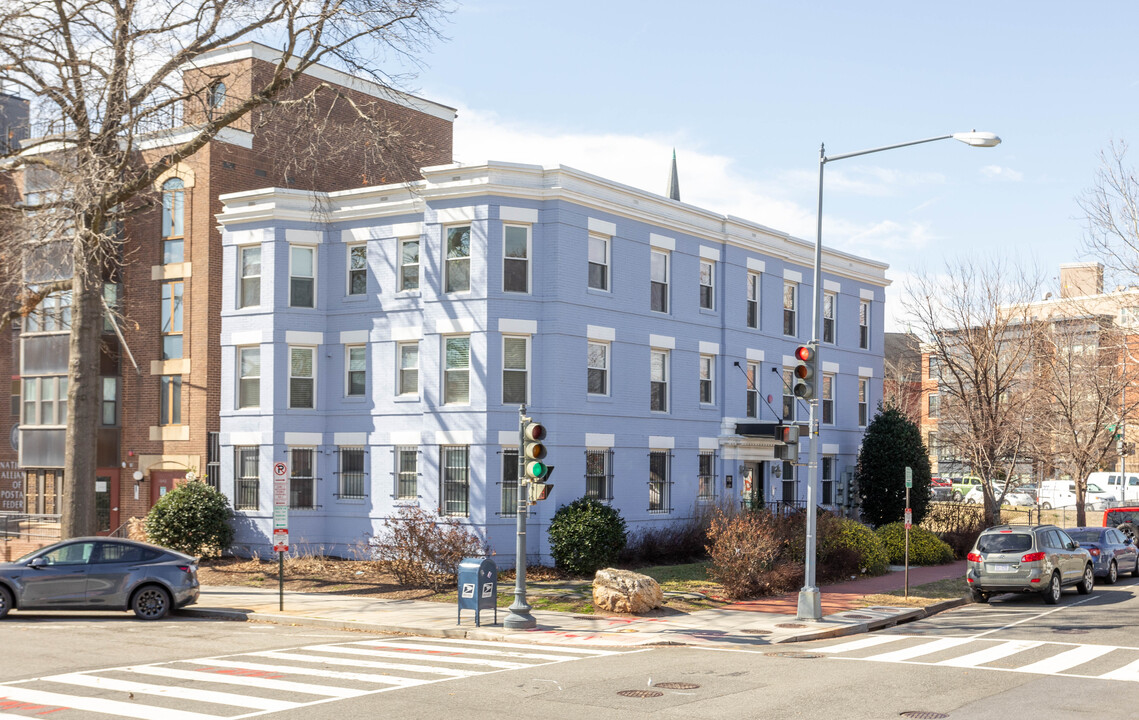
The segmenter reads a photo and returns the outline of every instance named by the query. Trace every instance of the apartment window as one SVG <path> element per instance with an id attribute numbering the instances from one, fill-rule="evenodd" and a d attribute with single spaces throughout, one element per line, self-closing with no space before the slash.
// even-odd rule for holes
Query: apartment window
<path id="1" fill-rule="evenodd" d="M 714 390 L 713 386 L 714 374 L 714 357 L 701 355 L 699 359 L 699 401 L 704 404 L 710 404 L 714 402 Z"/>
<path id="2" fill-rule="evenodd" d="M 609 286 L 609 238 L 590 234 L 588 242 L 588 287 L 608 292 Z"/>
<path id="3" fill-rule="evenodd" d="M 527 403 L 529 337 L 511 337 L 503 337 L 502 403 L 507 404 L 523 404 Z"/>
<path id="4" fill-rule="evenodd" d="M 668 351 L 651 350 L 650 355 L 650 411 L 668 412 Z"/>
<path id="5" fill-rule="evenodd" d="M 588 345 L 587 366 L 587 393 L 595 395 L 608 395 L 609 391 L 608 381 L 609 353 L 610 344 L 590 341 Z"/>
<path id="6" fill-rule="evenodd" d="M 119 312 L 120 308 L 121 285 L 117 283 L 109 283 L 105 282 L 103 290 L 103 301 L 105 305 L 103 312 L 103 331 L 106 333 L 114 333 L 117 321 L 114 315 Z"/>
<path id="7" fill-rule="evenodd" d="M 860 427 L 865 427 L 868 422 L 868 392 L 869 380 L 865 378 L 860 378 L 858 385 L 858 423 Z"/>
<path id="8" fill-rule="evenodd" d="M 367 245 L 360 244 L 348 246 L 348 266 L 347 270 L 348 278 L 347 295 L 364 295 L 367 291 Z"/>
<path id="9" fill-rule="evenodd" d="M 940 403 L 940 396 L 937 394 L 932 394 L 928 396 L 928 417 L 931 419 L 939 419 Z"/>
<path id="10" fill-rule="evenodd" d="M 300 308 L 315 308 L 315 248 L 311 247 L 290 245 L 290 306 Z"/>
<path id="11" fill-rule="evenodd" d="M 470 336 L 455 336 L 445 338 L 444 400 L 444 404 L 470 404 Z"/>
<path id="12" fill-rule="evenodd" d="M 239 376 L 238 405 L 239 409 L 259 407 L 260 393 L 260 347 L 249 347 L 247 348 L 239 348 L 238 353 Z"/>
<path id="13" fill-rule="evenodd" d="M 757 386 L 759 375 L 758 371 L 759 367 L 757 363 L 748 362 L 746 372 L 746 417 L 751 418 L 758 418 L 758 412 L 759 392 Z"/>
<path id="14" fill-rule="evenodd" d="M 177 178 L 170 178 L 162 185 L 162 227 L 163 249 L 163 264 L 181 263 L 184 259 L 184 182 Z"/>
<path id="15" fill-rule="evenodd" d="M 698 488 L 697 499 L 703 501 L 710 501 L 716 498 L 716 478 L 715 469 L 716 451 L 701 451 L 698 456 Z"/>
<path id="16" fill-rule="evenodd" d="M 834 394 L 835 374 L 823 374 L 822 379 L 821 408 L 822 424 L 834 424 Z"/>
<path id="17" fill-rule="evenodd" d="M 396 446 L 394 450 L 395 472 L 396 478 L 395 499 L 416 499 L 418 495 L 418 448 L 414 446 Z"/>
<path id="18" fill-rule="evenodd" d="M 181 425 L 181 399 L 182 379 L 181 375 L 160 376 L 160 425 Z"/>
<path id="19" fill-rule="evenodd" d="M 415 290 L 419 289 L 420 242 L 418 238 L 404 240 L 400 241 L 400 268 L 399 291 Z"/>
<path id="20" fill-rule="evenodd" d="M 100 402 L 101 404 L 101 424 L 105 426 L 113 426 L 117 424 L 118 416 L 118 378 L 114 377 L 102 377 Z"/>
<path id="21" fill-rule="evenodd" d="M 221 462 L 220 459 L 220 432 L 207 432 L 207 458 L 205 479 L 209 486 L 218 491 L 221 492 L 220 473 Z"/>
<path id="22" fill-rule="evenodd" d="M 837 295 L 832 292 L 824 292 L 823 297 L 823 334 L 822 341 L 828 343 L 835 343 L 835 316 L 837 299 Z"/>
<path id="23" fill-rule="evenodd" d="M 38 307 L 26 316 L 22 334 L 63 332 L 70 330 L 71 310 L 71 291 L 67 291 L 50 295 L 43 299 Z"/>
<path id="24" fill-rule="evenodd" d="M 290 347 L 289 384 L 289 398 L 288 407 L 294 409 L 315 409 L 315 377 L 314 372 L 315 352 L 314 348 Z"/>
<path id="25" fill-rule="evenodd" d="M 397 344 L 398 362 L 398 395 L 418 395 L 418 354 L 419 346 L 417 342 Z"/>
<path id="26" fill-rule="evenodd" d="M 759 303 L 761 286 L 760 281 L 761 276 L 757 273 L 748 273 L 747 278 L 747 294 L 746 325 L 750 328 L 759 328 Z"/>
<path id="27" fill-rule="evenodd" d="M 783 292 L 783 335 L 793 337 L 797 335 L 797 317 L 796 319 L 798 287 L 797 283 L 785 281 Z"/>
<path id="28" fill-rule="evenodd" d="M 505 517 L 516 517 L 518 505 L 518 477 L 519 451 L 515 449 L 504 449 L 501 454 L 502 458 L 502 479 L 500 491 L 500 510 L 499 515 Z"/>
<path id="29" fill-rule="evenodd" d="M 600 500 L 611 500 L 613 496 L 612 479 L 612 461 L 613 451 L 609 449 L 599 449 L 595 450 L 586 450 L 585 497 Z"/>
<path id="30" fill-rule="evenodd" d="M 163 283 L 161 291 L 161 312 L 162 360 L 179 359 L 183 357 L 183 296 L 184 282 L 178 281 Z"/>
<path id="31" fill-rule="evenodd" d="M 240 248 L 239 253 L 240 276 L 239 297 L 238 308 L 260 306 L 261 264 L 261 250 L 259 246 Z"/>
<path id="32" fill-rule="evenodd" d="M 25 426 L 44 426 L 65 425 L 67 421 L 67 404 L 68 382 L 67 376 L 23 378 L 23 418 L 21 424 Z"/>
<path id="33" fill-rule="evenodd" d="M 290 478 L 289 483 L 290 509 L 312 509 L 316 507 L 315 498 L 315 448 L 290 448 Z"/>
<path id="34" fill-rule="evenodd" d="M 470 290 L 470 226 L 448 228 L 447 233 L 447 250 L 445 274 L 445 292 L 465 292 Z"/>
<path id="35" fill-rule="evenodd" d="M 712 310 L 714 307 L 714 275 L 715 263 L 710 261 L 701 260 L 700 265 L 699 278 L 700 308 Z"/>
<path id="36" fill-rule="evenodd" d="M 931 380 L 941 380 L 941 369 L 938 357 L 931 355 L 928 359 L 928 378 Z"/>
<path id="37" fill-rule="evenodd" d="M 234 502 L 236 510 L 259 510 L 259 447 L 235 447 L 235 461 L 234 465 L 235 473 L 235 495 Z"/>
<path id="38" fill-rule="evenodd" d="M 782 480 L 782 493 L 781 500 L 783 503 L 794 504 L 797 500 L 797 492 L 795 476 L 794 472 L 795 470 L 793 462 L 789 460 L 784 460 L 782 464 L 782 470 L 781 474 Z"/>
<path id="39" fill-rule="evenodd" d="M 822 456 L 821 461 L 820 494 L 820 504 L 825 505 L 834 505 L 834 476 L 835 458 L 832 456 Z"/>
<path id="40" fill-rule="evenodd" d="M 366 395 L 366 346 L 346 346 L 346 395 L 350 397 L 358 397 Z"/>
<path id="41" fill-rule="evenodd" d="M 793 369 L 785 368 L 782 375 L 783 382 L 782 409 L 782 420 L 788 422 L 793 422 L 795 419 L 795 407 L 794 382 Z"/>
<path id="42" fill-rule="evenodd" d="M 939 458 L 939 453 L 937 433 L 931 430 L 928 434 L 927 448 L 929 456 L 935 458 Z"/>
<path id="43" fill-rule="evenodd" d="M 10 380 L 10 414 L 14 417 L 19 418 L 21 414 L 21 381 L 17 379 Z"/>
<path id="44" fill-rule="evenodd" d="M 871 303 L 867 300 L 861 300 L 859 307 L 859 333 L 860 331 L 859 347 L 863 349 L 870 349 L 870 317 Z"/>
<path id="45" fill-rule="evenodd" d="M 440 494 L 441 502 L 440 514 L 446 516 L 469 516 L 469 446 L 440 446 L 441 490 Z"/>
<path id="46" fill-rule="evenodd" d="M 530 226 L 506 225 L 504 229 L 503 264 L 503 292 L 529 293 Z"/>
<path id="47" fill-rule="evenodd" d="M 665 449 L 664 451 L 653 451 L 649 453 L 649 513 L 670 513 L 670 473 L 671 453 Z"/>
<path id="48" fill-rule="evenodd" d="M 650 258 L 651 302 L 651 310 L 664 313 L 668 313 L 669 287 L 669 256 L 667 252 L 652 250 Z"/>

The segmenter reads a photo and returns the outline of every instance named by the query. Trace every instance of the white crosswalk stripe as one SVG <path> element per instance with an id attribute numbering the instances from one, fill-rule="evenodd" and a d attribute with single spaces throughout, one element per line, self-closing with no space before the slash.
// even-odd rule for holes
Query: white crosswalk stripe
<path id="1" fill-rule="evenodd" d="M 617 654 L 624 651 L 596 650 L 464 640 L 381 637 L 369 640 L 298 647 L 59 674 L 0 683 L 0 699 L 59 709 L 68 709 L 143 720 L 234 720 L 321 703 L 479 675 Z"/>

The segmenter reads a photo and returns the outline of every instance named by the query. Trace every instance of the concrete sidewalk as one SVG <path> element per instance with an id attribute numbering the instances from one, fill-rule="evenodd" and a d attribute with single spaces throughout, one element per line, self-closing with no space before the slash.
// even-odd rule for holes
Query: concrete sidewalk
<path id="1" fill-rule="evenodd" d="M 881 607 L 856 607 L 858 598 L 902 588 L 902 572 L 893 572 L 888 575 L 822 587 L 824 616 L 820 622 L 801 622 L 796 619 L 796 595 L 737 603 L 718 609 L 647 618 L 592 616 L 550 611 L 534 611 L 537 629 L 523 631 L 507 630 L 501 625 L 508 612 L 500 608 L 496 624 L 493 610 L 483 610 L 480 615 L 481 627 L 475 627 L 474 611 L 465 611 L 458 624 L 456 604 L 411 600 L 379 600 L 367 597 L 321 593 L 285 592 L 283 613 L 280 609 L 277 590 L 228 586 L 203 586 L 199 602 L 181 612 L 188 614 L 436 637 L 596 646 L 703 645 L 764 645 L 819 639 L 859 633 L 919 618 L 964 603 L 965 599 L 951 600 L 925 608 Z M 910 569 L 910 586 L 964 575 L 963 562 L 932 568 Z"/>

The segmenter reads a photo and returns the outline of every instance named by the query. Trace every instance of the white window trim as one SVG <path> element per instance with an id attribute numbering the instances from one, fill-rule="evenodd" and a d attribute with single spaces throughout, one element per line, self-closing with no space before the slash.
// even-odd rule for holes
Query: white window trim
<path id="1" fill-rule="evenodd" d="M 261 405 L 260 401 L 261 393 L 260 354 L 261 346 L 258 344 L 254 345 L 237 346 L 236 351 L 236 363 L 235 374 L 237 378 L 235 404 L 235 410 L 251 410 L 260 409 Z M 241 401 L 241 389 L 242 381 L 248 379 L 252 379 L 256 377 L 258 388 L 258 404 L 254 406 L 242 406 Z M 248 350 L 257 350 L 259 354 L 258 362 L 259 370 L 259 375 L 247 378 L 242 375 L 242 352 Z"/>
<path id="2" fill-rule="evenodd" d="M 859 326 L 860 330 L 859 339 L 859 348 L 869 350 L 871 343 L 870 329 L 871 325 L 872 301 L 865 299 L 860 299 L 860 309 Z M 862 343 L 861 330 L 862 326 L 866 328 L 866 341 L 864 346 Z M 865 316 L 866 323 L 862 323 L 862 314 L 861 310 L 864 305 L 866 309 Z"/>
<path id="3" fill-rule="evenodd" d="M 64 374 L 56 374 L 54 375 L 46 375 L 24 376 L 20 378 L 21 397 L 19 421 L 18 425 L 25 427 L 46 428 L 53 428 L 66 427 L 66 416 L 60 421 L 60 393 L 59 389 L 60 379 L 67 380 L 68 376 Z M 53 407 L 53 415 L 58 422 L 48 425 L 41 424 L 43 415 L 42 410 L 44 403 L 42 399 L 42 387 L 45 381 L 52 381 L 54 389 L 54 395 L 51 403 Z M 25 423 L 25 404 L 27 400 L 24 393 L 24 389 L 27 381 L 34 381 L 36 386 L 34 402 L 35 410 L 35 418 L 33 423 Z M 66 398 L 62 404 L 66 405 Z M 100 406 L 100 420 L 102 414 Z"/>
<path id="4" fill-rule="evenodd" d="M 318 389 L 318 379 L 319 375 L 318 368 L 318 356 L 316 347 L 307 345 L 288 345 L 288 354 L 286 359 L 287 365 L 287 374 L 288 384 L 286 390 L 286 409 L 291 410 L 309 411 L 317 409 Z M 291 380 L 295 377 L 302 380 L 304 376 L 294 376 L 292 373 L 292 353 L 294 349 L 309 350 L 312 354 L 312 373 L 311 378 L 313 386 L 312 394 L 313 400 L 313 408 L 296 408 L 291 405 Z"/>
<path id="5" fill-rule="evenodd" d="M 831 320 L 833 337 L 828 341 L 820 338 L 822 341 L 832 345 L 837 343 L 837 327 L 838 293 L 833 291 L 824 290 L 823 297 L 823 315 L 822 319 L 823 329 L 823 334 L 825 337 L 826 314 L 825 316 L 826 305 L 826 301 L 828 297 L 832 298 L 831 306 L 832 312 Z"/>
<path id="6" fill-rule="evenodd" d="M 533 236 L 532 225 L 518 222 L 504 222 L 502 237 L 502 292 L 518 295 L 529 295 L 533 293 L 532 277 L 533 261 L 532 240 Z M 508 258 L 506 254 L 506 230 L 511 227 L 525 228 L 526 234 L 526 288 L 525 292 L 506 289 L 506 265 Z"/>
<path id="7" fill-rule="evenodd" d="M 422 278 L 422 273 L 423 241 L 421 237 L 406 237 L 398 238 L 397 243 L 397 261 L 396 265 L 397 279 L 397 292 L 419 292 L 421 288 Z M 403 262 L 404 250 L 405 243 L 414 242 L 418 244 L 419 250 L 415 264 L 416 272 L 416 287 L 412 288 L 408 288 L 404 287 L 403 269 L 405 266 Z"/>
<path id="8" fill-rule="evenodd" d="M 288 307 L 300 309 L 318 309 L 318 276 L 319 272 L 318 265 L 318 257 L 317 246 L 295 243 L 288 244 L 289 252 L 289 280 L 287 292 L 288 294 Z M 312 273 L 313 289 L 312 291 L 313 303 L 311 307 L 303 306 L 296 306 L 292 305 L 291 281 L 294 277 L 305 278 L 309 276 L 304 276 L 294 275 L 293 270 L 293 248 L 301 248 L 310 250 L 312 253 Z"/>
<path id="9" fill-rule="evenodd" d="M 368 293 L 368 260 L 367 243 L 352 243 L 347 246 L 346 261 L 346 278 L 345 295 L 348 297 L 365 297 Z M 353 250 L 357 248 L 364 248 L 364 266 L 363 270 L 365 277 L 365 289 L 363 293 L 352 293 L 351 288 L 352 258 Z"/>
<path id="10" fill-rule="evenodd" d="M 701 405 L 707 407 L 714 407 L 716 403 L 716 378 L 715 355 L 703 354 L 699 356 L 698 364 L 698 382 L 703 382 L 703 378 L 699 376 L 700 371 L 705 360 L 708 362 L 709 374 L 708 380 L 710 388 L 710 393 L 711 400 L 707 402 L 700 400 Z M 698 391 L 698 399 L 700 393 Z"/>
<path id="11" fill-rule="evenodd" d="M 701 290 L 705 287 L 709 287 L 711 291 L 711 307 L 705 307 L 697 301 L 699 308 L 711 311 L 715 311 L 716 307 L 715 288 L 716 284 L 715 279 L 717 262 L 715 260 L 704 258 L 700 258 L 699 263 L 700 272 L 705 264 L 710 267 L 709 280 L 710 284 L 704 285 L 699 276 L 703 273 L 698 273 L 698 285 Z"/>
<path id="12" fill-rule="evenodd" d="M 242 272 L 244 265 L 244 257 L 245 253 L 256 249 L 261 255 L 261 262 L 257 263 L 263 268 L 264 252 L 261 244 L 254 245 L 238 246 L 237 279 L 238 286 L 237 291 L 237 309 L 254 308 L 261 306 L 263 288 L 261 283 L 258 284 L 259 290 L 256 304 L 244 304 L 243 285 L 244 280 L 256 277 L 260 280 L 264 277 L 262 271 L 255 275 L 243 275 Z"/>
<path id="13" fill-rule="evenodd" d="M 526 377 L 525 398 L 525 404 L 531 404 L 532 354 L 532 336 L 521 334 L 503 334 L 500 345 L 501 355 L 501 378 L 502 386 L 500 396 L 503 405 L 514 405 L 519 403 L 505 401 L 502 397 L 505 393 L 505 375 L 508 370 L 505 366 L 506 351 L 505 344 L 508 339 L 522 339 L 525 343 L 525 373 Z M 510 372 L 518 372 L 516 369 Z"/>
<path id="14" fill-rule="evenodd" d="M 762 305 L 761 301 L 762 285 L 762 273 L 749 270 L 747 274 L 747 284 L 746 289 L 749 294 L 754 286 L 755 295 L 754 300 L 750 297 L 746 298 L 745 302 L 750 303 L 754 301 L 756 306 L 756 312 L 755 325 L 747 325 L 746 306 L 745 307 L 745 326 L 754 329 L 760 329 L 762 325 L 761 317 Z"/>
<path id="15" fill-rule="evenodd" d="M 823 372 L 819 380 L 819 390 L 820 411 L 819 409 L 820 423 L 824 417 L 823 408 L 823 404 L 829 402 L 831 405 L 831 417 L 830 421 L 822 424 L 832 426 L 837 424 L 837 407 L 835 399 L 836 393 L 837 376 L 835 373 Z M 830 389 L 829 398 L 826 394 L 827 381 L 828 377 Z"/>
<path id="16" fill-rule="evenodd" d="M 401 341 L 396 343 L 396 347 L 395 370 L 396 374 L 395 381 L 395 396 L 402 398 L 417 398 L 421 395 L 420 354 L 421 352 L 420 343 L 417 339 L 412 341 Z M 411 346 L 415 346 L 417 350 L 415 371 L 417 379 L 415 393 L 403 393 L 399 390 L 402 388 L 402 373 L 404 369 L 402 366 L 402 348 Z"/>
<path id="17" fill-rule="evenodd" d="M 786 288 L 792 287 L 792 306 L 791 311 L 794 315 L 794 333 L 789 336 L 786 332 L 786 326 L 784 317 L 781 317 L 781 326 L 784 337 L 798 337 L 799 333 L 798 329 L 799 327 L 800 313 L 799 309 L 800 305 L 800 283 L 785 279 L 780 303 L 781 309 L 784 314 L 788 311 L 785 302 Z"/>
<path id="18" fill-rule="evenodd" d="M 670 385 L 671 379 L 670 365 L 671 359 L 671 351 L 666 349 L 650 348 L 650 413 L 667 414 L 671 411 Z M 652 375 L 652 362 L 654 354 L 661 354 L 664 356 L 663 371 L 664 378 L 662 382 L 665 386 L 664 399 L 665 410 L 655 410 L 651 409 L 652 402 L 651 393 L 651 387 L 653 382 Z"/>
<path id="19" fill-rule="evenodd" d="M 443 295 L 461 295 L 471 293 L 473 289 L 473 277 L 471 271 L 473 267 L 474 235 L 474 224 L 468 220 L 463 222 L 450 224 L 443 227 L 442 245 L 443 281 L 441 290 Z M 468 254 L 466 258 L 468 265 L 468 288 L 464 290 L 448 290 L 450 268 L 452 261 L 448 256 L 449 238 L 450 230 L 461 227 L 467 227 L 470 237 L 468 244 Z M 421 265 L 423 248 L 421 243 L 420 252 Z"/>
<path id="20" fill-rule="evenodd" d="M 760 400 L 759 392 L 760 374 L 761 366 L 759 362 L 751 361 L 747 361 L 745 369 L 745 417 L 752 418 L 758 418 L 760 414 L 760 408 L 759 404 Z M 755 397 L 755 415 L 747 415 L 747 398 L 753 394 Z M 748 384 L 748 379 L 751 379 L 751 384 Z"/>
<path id="21" fill-rule="evenodd" d="M 441 335 L 441 349 L 442 355 L 440 365 L 442 373 L 441 383 L 440 404 L 446 406 L 462 407 L 471 405 L 471 398 L 473 385 L 471 371 L 471 358 L 473 351 L 470 334 L 462 333 L 462 334 Z M 468 342 L 468 364 L 464 370 L 467 374 L 468 398 L 466 402 L 447 402 L 446 397 L 448 368 L 447 363 L 446 346 L 448 339 L 466 338 Z"/>
<path id="22" fill-rule="evenodd" d="M 362 398 L 367 397 L 367 367 L 368 355 L 367 351 L 368 345 L 364 344 L 346 344 L 344 347 L 344 398 Z M 355 395 L 349 393 L 350 383 L 351 351 L 354 349 L 362 349 L 364 352 L 364 361 L 365 365 L 364 374 L 364 381 L 365 389 L 363 393 Z"/>
<path id="23" fill-rule="evenodd" d="M 857 380 L 859 384 L 858 388 L 860 392 L 865 399 L 857 402 L 859 409 L 859 421 L 858 426 L 862 428 L 866 427 L 869 422 L 869 417 L 870 387 L 869 378 L 861 377 Z M 866 405 L 865 421 L 863 422 L 861 410 L 863 405 Z"/>
<path id="24" fill-rule="evenodd" d="M 671 314 L 673 309 L 671 299 L 671 252 L 658 248 L 654 247 L 650 249 L 650 261 L 649 265 L 650 273 L 650 312 L 655 312 L 665 315 Z M 652 275 L 652 259 L 653 255 L 661 255 L 665 258 L 664 271 L 665 278 L 663 282 L 665 289 L 664 303 L 665 307 L 665 311 L 653 310 L 651 306 L 651 286 L 653 282 Z"/>
<path id="25" fill-rule="evenodd" d="M 289 501 L 288 505 L 290 510 L 312 510 L 317 509 L 318 488 L 317 483 L 319 476 L 317 466 L 321 454 L 317 446 L 307 445 L 287 445 L 287 450 L 289 478 Z M 311 480 L 311 490 L 310 505 L 292 506 L 292 497 L 293 455 L 297 451 L 312 451 L 312 478 L 305 478 Z"/>
<path id="26" fill-rule="evenodd" d="M 607 341 L 593 340 L 587 340 L 587 395 L 591 395 L 594 397 L 609 397 L 610 395 L 612 360 L 611 362 L 612 343 Z M 600 393 L 593 393 L 589 392 L 588 376 L 588 371 L 592 369 L 603 369 L 601 368 L 594 368 L 589 365 L 589 345 L 595 345 L 604 346 L 605 350 L 605 367 L 603 368 L 605 375 L 604 392 Z"/>
<path id="27" fill-rule="evenodd" d="M 612 292 L 612 271 L 611 264 L 612 242 L 613 236 L 604 234 L 597 232 L 590 232 L 586 247 L 587 263 L 587 288 L 597 292 Z M 605 268 L 605 288 L 596 288 L 589 285 L 588 276 L 588 266 L 592 262 L 589 258 L 589 240 L 596 239 L 603 241 L 605 246 L 605 256 L 603 264 Z"/>

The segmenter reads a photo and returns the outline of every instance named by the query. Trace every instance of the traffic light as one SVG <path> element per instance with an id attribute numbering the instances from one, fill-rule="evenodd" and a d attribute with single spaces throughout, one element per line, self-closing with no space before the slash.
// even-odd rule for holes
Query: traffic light
<path id="1" fill-rule="evenodd" d="M 816 351 L 814 345 L 810 344 L 796 348 L 794 355 L 797 362 L 793 372 L 794 378 L 793 394 L 797 397 L 809 400 L 815 397 L 815 377 Z"/>
<path id="2" fill-rule="evenodd" d="M 522 430 L 524 474 L 524 479 L 531 482 L 543 482 L 548 475 L 550 468 L 543 460 L 547 453 L 545 444 L 541 441 L 546 437 L 546 431 L 543 425 L 527 419 L 522 426 Z"/>
<path id="3" fill-rule="evenodd" d="M 778 439 L 787 444 L 793 444 L 798 442 L 800 435 L 800 427 L 797 425 L 780 425 L 778 428 Z"/>

